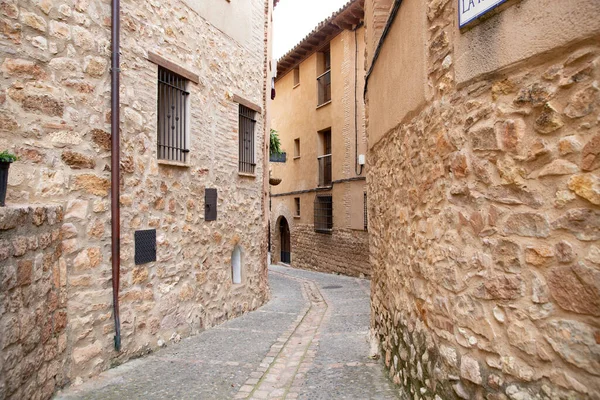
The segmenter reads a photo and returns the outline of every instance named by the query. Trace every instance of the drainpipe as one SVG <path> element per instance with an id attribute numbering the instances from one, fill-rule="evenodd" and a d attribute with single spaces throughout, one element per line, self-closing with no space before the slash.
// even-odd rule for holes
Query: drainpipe
<path id="1" fill-rule="evenodd" d="M 119 91 L 120 87 L 119 79 L 120 67 L 120 0 L 112 0 L 112 30 L 111 34 L 112 40 L 112 59 L 111 72 L 112 76 L 111 87 L 111 247 L 112 269 L 113 303 L 113 310 L 115 325 L 114 345 L 116 350 L 120 352 L 121 346 L 120 319 L 119 308 L 120 264 L 120 95 Z"/>

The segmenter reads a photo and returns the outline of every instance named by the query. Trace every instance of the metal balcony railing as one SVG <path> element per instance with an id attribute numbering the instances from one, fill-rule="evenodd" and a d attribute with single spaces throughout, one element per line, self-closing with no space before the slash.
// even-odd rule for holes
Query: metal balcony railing
<path id="1" fill-rule="evenodd" d="M 317 78 L 318 94 L 318 106 L 322 105 L 330 101 L 331 101 L 331 72 L 332 71 L 328 70 Z"/>
<path id="2" fill-rule="evenodd" d="M 332 186 L 332 159 L 331 154 L 329 154 L 318 157 L 318 165 L 319 177 L 318 186 L 323 187 Z"/>

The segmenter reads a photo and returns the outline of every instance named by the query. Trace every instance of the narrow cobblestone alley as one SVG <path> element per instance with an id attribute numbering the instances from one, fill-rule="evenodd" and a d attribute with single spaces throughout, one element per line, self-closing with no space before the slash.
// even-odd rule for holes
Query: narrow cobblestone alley
<path id="1" fill-rule="evenodd" d="M 380 362 L 370 359 L 367 339 L 369 320 L 369 281 L 358 279 L 272 266 L 270 272 L 272 300 L 262 308 L 175 344 L 146 357 L 132 361 L 108 371 L 78 387 L 71 387 L 57 395 L 56 399 L 235 399 L 396 399 L 397 391 L 388 379 Z"/>

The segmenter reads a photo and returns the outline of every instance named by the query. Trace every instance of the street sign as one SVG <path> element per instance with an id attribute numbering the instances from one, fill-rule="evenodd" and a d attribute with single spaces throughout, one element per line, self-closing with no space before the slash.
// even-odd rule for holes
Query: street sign
<path id="1" fill-rule="evenodd" d="M 500 5 L 507 0 L 458 0 L 459 4 L 458 11 L 459 9 L 459 25 L 461 28 L 470 22 L 492 10 Z"/>

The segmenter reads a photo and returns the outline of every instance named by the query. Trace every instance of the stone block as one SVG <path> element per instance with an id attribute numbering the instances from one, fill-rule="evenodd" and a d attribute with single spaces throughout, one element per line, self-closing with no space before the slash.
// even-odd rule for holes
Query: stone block
<path id="1" fill-rule="evenodd" d="M 592 85 L 590 85 L 585 88 L 580 90 L 574 94 L 571 98 L 564 111 L 565 115 L 571 118 L 581 118 L 592 113 L 594 106 L 598 101 L 600 93 L 599 89 Z"/>
<path id="2" fill-rule="evenodd" d="M 569 231 L 578 239 L 584 241 L 594 241 L 600 239 L 600 211 L 583 208 L 579 208 L 577 209 L 571 209 L 567 211 L 559 218 L 552 222 L 552 229 Z"/>
<path id="3" fill-rule="evenodd" d="M 551 264 L 553 260 L 555 255 L 554 250 L 551 246 L 541 245 L 536 246 L 530 246 L 526 248 L 525 253 L 525 262 L 538 267 L 547 266 Z"/>
<path id="4" fill-rule="evenodd" d="M 81 365 L 90 361 L 94 358 L 100 355 L 102 351 L 102 347 L 100 341 L 96 341 L 91 344 L 83 347 L 77 347 L 73 349 L 73 353 L 72 358 L 75 364 L 81 366 Z"/>
<path id="5" fill-rule="evenodd" d="M 596 135 L 586 143 L 582 150 L 582 161 L 581 166 L 582 170 L 587 171 L 591 171 L 600 167 L 600 134 Z"/>
<path id="6" fill-rule="evenodd" d="M 95 168 L 96 164 L 93 158 L 73 151 L 66 150 L 61 154 L 61 159 L 69 166 L 73 169 L 91 169 Z"/>
<path id="7" fill-rule="evenodd" d="M 546 103 L 543 109 L 540 113 L 535 122 L 534 128 L 538 133 L 543 134 L 549 134 L 554 132 L 558 130 L 564 126 L 564 122 L 563 122 L 559 112 L 555 108 L 554 106 L 549 103 Z"/>
<path id="8" fill-rule="evenodd" d="M 560 356 L 563 360 L 596 376 L 600 376 L 600 348 L 596 341 L 593 330 L 590 326 L 578 321 L 573 320 L 557 319 L 549 322 L 542 327 L 545 339 L 549 342 L 552 347 Z"/>
<path id="9" fill-rule="evenodd" d="M 518 236 L 527 237 L 537 237 L 544 238 L 549 236 L 550 228 L 546 217 L 542 214 L 527 212 L 520 213 L 515 213 L 508 216 L 504 226 L 504 233 L 509 235 L 513 234 Z"/>
<path id="10" fill-rule="evenodd" d="M 108 179 L 100 177 L 96 175 L 88 174 L 82 174 L 84 175 L 79 175 L 74 178 L 74 189 L 84 191 L 90 194 L 102 197 L 106 197 L 110 188 L 110 182 Z"/>
<path id="11" fill-rule="evenodd" d="M 20 260 L 17 265 L 17 285 L 21 286 L 28 285 L 32 284 L 33 268 L 33 260 Z"/>
<path id="12" fill-rule="evenodd" d="M 572 266 L 558 267 L 551 269 L 548 275 L 548 283 L 551 295 L 561 308 L 578 313 L 600 316 L 600 271 L 587 267 L 583 262 Z"/>
<path id="13" fill-rule="evenodd" d="M 23 10 L 20 14 L 20 21 L 25 25 L 41 32 L 46 32 L 48 25 L 44 18 L 34 13 L 28 12 Z"/>
<path id="14" fill-rule="evenodd" d="M 594 174 L 581 174 L 579 175 L 575 175 L 570 178 L 568 185 L 570 190 L 571 190 L 581 197 L 596 205 L 600 205 L 600 177 Z"/>

